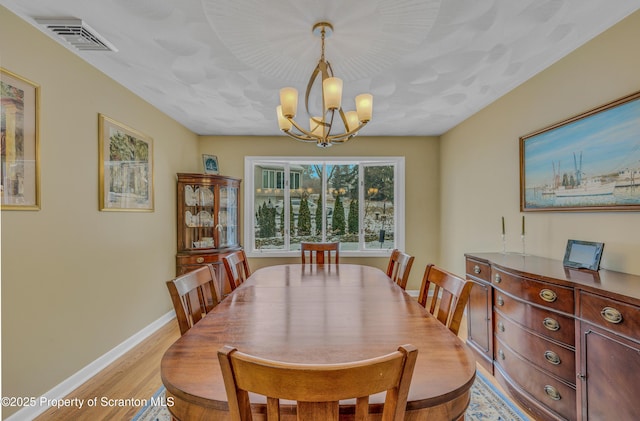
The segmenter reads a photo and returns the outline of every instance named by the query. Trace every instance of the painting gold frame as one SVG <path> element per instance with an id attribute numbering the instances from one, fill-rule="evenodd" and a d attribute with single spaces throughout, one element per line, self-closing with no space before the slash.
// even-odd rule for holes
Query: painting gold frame
<path id="1" fill-rule="evenodd" d="M 520 138 L 520 209 L 525 212 L 540 211 L 640 211 L 640 95 L 639 91 Z"/>
<path id="2" fill-rule="evenodd" d="M 1 105 L 0 120 L 2 145 L 1 164 L 1 184 L 0 188 L 1 202 L 0 206 L 2 210 L 40 210 L 40 170 L 39 147 L 39 112 L 40 90 L 39 85 L 5 69 L 0 67 L 0 101 Z"/>
<path id="3" fill-rule="evenodd" d="M 153 156 L 153 138 L 99 113 L 99 205 L 101 211 L 135 211 L 150 212 L 154 210 Z"/>

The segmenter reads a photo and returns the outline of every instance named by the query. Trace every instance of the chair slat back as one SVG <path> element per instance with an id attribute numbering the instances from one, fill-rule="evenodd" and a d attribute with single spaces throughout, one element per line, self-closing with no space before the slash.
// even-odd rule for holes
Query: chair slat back
<path id="1" fill-rule="evenodd" d="M 166 282 L 174 307 L 177 319 L 180 329 L 182 335 L 203 318 L 208 313 L 212 310 L 219 300 L 217 294 L 215 269 L 210 265 L 205 265 L 195 270 L 182 275 L 172 280 Z"/>
<path id="2" fill-rule="evenodd" d="M 454 333 L 457 335 L 459 330 L 460 325 L 473 283 L 432 264 L 428 264 L 425 270 L 419 295 L 418 302 Z"/>
<path id="3" fill-rule="evenodd" d="M 390 257 L 386 273 L 391 279 L 403 289 L 406 289 L 408 279 L 414 259 L 414 257 L 397 249 L 394 249 Z"/>
<path id="4" fill-rule="evenodd" d="M 239 250 L 223 257 L 223 261 L 228 281 L 229 279 L 230 289 L 233 291 L 247 279 L 251 274 L 247 259 L 244 250 Z"/>
<path id="5" fill-rule="evenodd" d="M 280 398 L 297 402 L 298 420 L 320 420 L 325 421 L 338 420 L 339 415 L 338 406 L 340 400 L 356 398 L 356 420 L 369 420 L 369 395 L 387 391 L 383 410 L 382 421 L 403 421 L 408 393 L 418 351 L 413 345 L 399 346 L 398 350 L 383 356 L 357 362 L 320 365 L 287 363 L 263 359 L 243 353 L 227 345 L 218 352 L 218 356 L 224 380 L 229 408 L 232 421 L 252 421 L 249 397 L 249 391 L 267 397 L 267 421 L 280 420 Z"/>
<path id="6" fill-rule="evenodd" d="M 339 264 L 339 242 L 316 243 L 302 242 L 301 245 L 301 256 L 303 264 L 307 263 L 326 264 L 332 263 L 331 255 L 333 254 L 333 263 Z"/>

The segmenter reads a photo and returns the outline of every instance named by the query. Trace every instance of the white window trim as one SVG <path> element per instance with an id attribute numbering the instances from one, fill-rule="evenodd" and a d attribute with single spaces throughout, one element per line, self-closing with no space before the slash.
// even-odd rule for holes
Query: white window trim
<path id="1" fill-rule="evenodd" d="M 394 178 L 394 190 L 395 194 L 394 203 L 395 210 L 394 214 L 395 236 L 396 248 L 405 249 L 405 214 L 406 210 L 405 197 L 405 160 L 404 156 L 348 157 L 340 157 L 330 156 L 326 157 L 312 156 L 245 156 L 244 168 L 245 172 L 244 181 L 244 226 L 243 233 L 245 248 L 245 252 L 248 257 L 286 257 L 299 256 L 300 252 L 296 250 L 291 251 L 277 250 L 252 250 L 255 243 L 253 224 L 253 216 L 255 212 L 253 205 L 255 189 L 254 166 L 256 162 L 273 161 L 280 161 L 283 165 L 288 166 L 290 162 L 310 162 L 327 161 L 339 163 L 344 162 L 358 162 L 358 164 L 378 164 L 391 163 L 396 166 L 396 174 Z M 388 249 L 374 250 L 340 251 L 342 257 L 388 257 L 392 250 Z M 288 196 L 288 180 L 286 180 L 285 200 Z M 326 190 L 326 180 L 323 176 L 323 189 Z M 288 226 L 288 215 L 284 214 L 287 219 L 284 226 Z M 285 244 L 288 248 L 288 236 Z"/>

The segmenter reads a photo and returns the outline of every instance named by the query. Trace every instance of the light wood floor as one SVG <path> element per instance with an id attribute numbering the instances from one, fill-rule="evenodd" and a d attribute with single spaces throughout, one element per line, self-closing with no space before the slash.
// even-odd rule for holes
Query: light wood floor
<path id="1" fill-rule="evenodd" d="M 179 329 L 176 321 L 172 320 L 152 335 L 70 394 L 67 398 L 77 398 L 86 401 L 97 398 L 98 406 L 89 408 L 85 405 L 81 410 L 76 407 L 57 409 L 53 408 L 48 410 L 38 417 L 35 421 L 64 421 L 71 420 L 88 421 L 112 419 L 117 420 L 130 420 L 139 411 L 141 407 L 123 406 L 117 406 L 111 407 L 100 405 L 102 398 L 111 399 L 148 399 L 156 392 L 161 385 L 160 372 L 160 362 L 163 354 L 170 345 L 180 337 Z M 499 389 L 503 389 L 488 372 L 478 365 L 478 369 Z M 459 334 L 462 339 L 466 340 L 466 324 L 463 319 Z"/>
<path id="2" fill-rule="evenodd" d="M 73 392 L 67 397 L 87 400 L 97 398 L 98 403 L 96 407 L 89 408 L 85 405 L 81 410 L 76 407 L 56 409 L 50 409 L 35 419 L 39 421 L 59 420 L 63 421 L 74 420 L 83 421 L 108 420 L 131 420 L 142 407 L 122 406 L 109 407 L 101 405 L 102 398 L 111 399 L 148 399 L 161 387 L 160 368 L 160 361 L 167 348 L 180 337 L 180 332 L 175 318 L 164 326 Z"/>

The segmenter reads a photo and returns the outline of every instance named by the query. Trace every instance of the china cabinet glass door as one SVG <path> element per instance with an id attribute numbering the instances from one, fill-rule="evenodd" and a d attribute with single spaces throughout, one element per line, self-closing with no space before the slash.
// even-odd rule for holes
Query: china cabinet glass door
<path id="1" fill-rule="evenodd" d="M 220 186 L 219 210 L 218 217 L 218 227 L 219 243 L 218 247 L 222 248 L 236 246 L 238 243 L 238 228 L 237 224 L 238 220 L 238 188 L 226 186 Z"/>
<path id="2" fill-rule="evenodd" d="M 214 186 L 201 185 L 195 184 L 187 184 L 184 189 L 184 225 L 185 245 L 186 249 L 202 249 L 215 247 L 214 242 L 214 222 L 213 218 L 214 214 Z"/>

